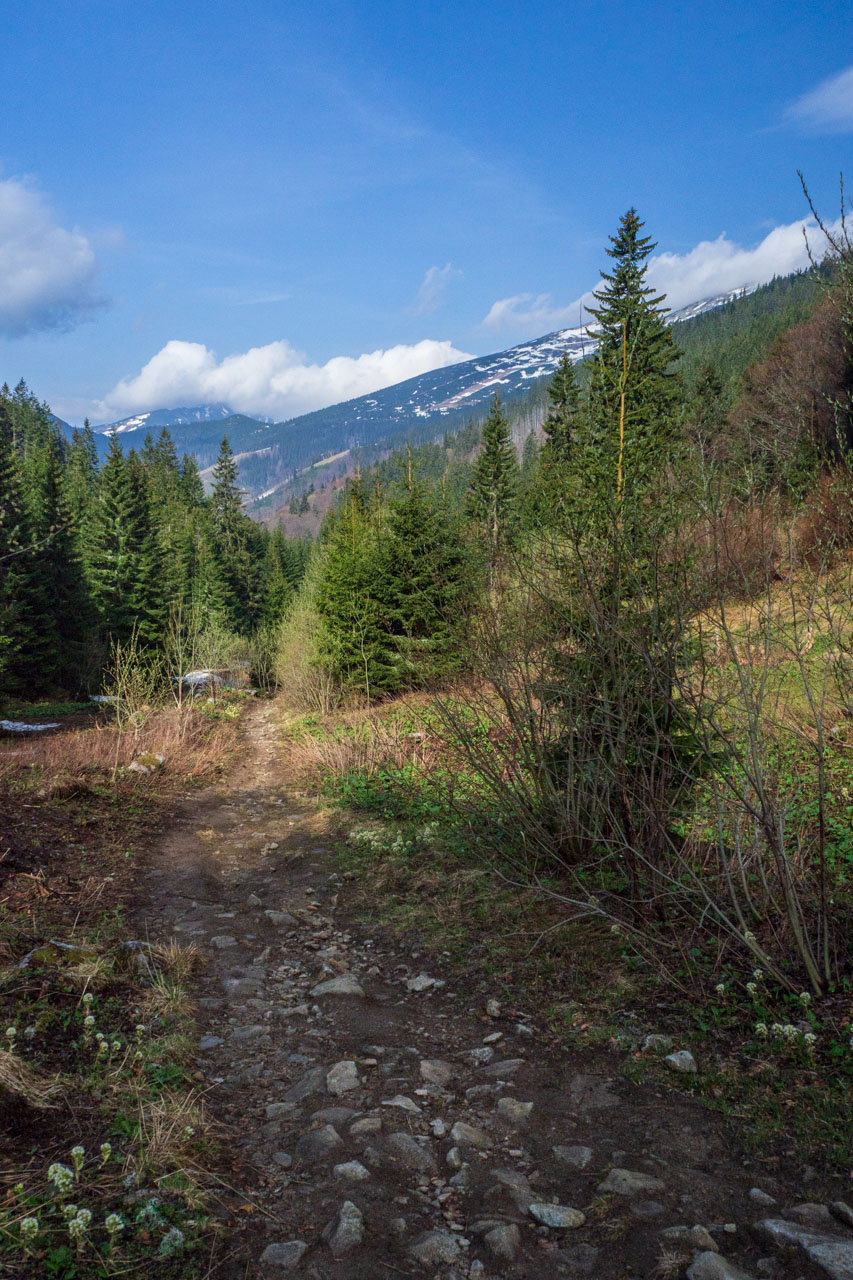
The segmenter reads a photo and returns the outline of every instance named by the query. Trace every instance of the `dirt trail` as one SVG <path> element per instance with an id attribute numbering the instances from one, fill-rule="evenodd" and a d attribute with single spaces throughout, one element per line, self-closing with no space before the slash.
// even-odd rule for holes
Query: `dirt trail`
<path id="1" fill-rule="evenodd" d="M 685 1260 L 668 1275 L 683 1275 L 695 1252 L 719 1250 L 754 1276 L 813 1277 L 829 1275 L 802 1255 L 781 1254 L 751 1231 L 752 1224 L 808 1197 L 793 1169 L 738 1161 L 721 1119 L 682 1098 L 627 1084 L 612 1058 L 575 1054 L 558 1057 L 543 1048 L 521 1009 L 487 1007 L 488 988 L 460 990 L 430 962 L 393 946 L 347 919 L 346 887 L 330 850 L 311 832 L 317 821 L 289 800 L 277 759 L 274 703 L 252 709 L 242 762 L 221 787 L 187 799 L 149 860 L 139 926 L 153 939 L 193 942 L 205 957 L 198 983 L 199 1055 L 211 1114 L 225 1126 L 233 1159 L 231 1213 L 241 1225 L 242 1262 L 218 1275 L 305 1276 L 314 1280 L 432 1274 L 451 1280 L 467 1277 L 646 1277 L 654 1274 L 663 1251 Z M 765 1208 L 749 1193 L 756 1185 L 779 1203 Z M 335 980 L 351 994 L 324 993 L 321 984 Z M 735 1270 L 696 1272 L 696 1276 L 736 1276 Z"/>

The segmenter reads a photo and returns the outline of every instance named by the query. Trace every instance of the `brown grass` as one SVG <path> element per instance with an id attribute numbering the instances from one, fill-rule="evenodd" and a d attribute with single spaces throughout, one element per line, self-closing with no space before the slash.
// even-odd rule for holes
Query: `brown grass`
<path id="1" fill-rule="evenodd" d="M 0 1090 L 5 1090 L 25 1100 L 29 1105 L 41 1109 L 45 1109 L 55 1105 L 52 1100 L 59 1092 L 57 1080 L 38 1072 L 14 1053 L 0 1048 Z"/>
<path id="2" fill-rule="evenodd" d="M 421 770 L 429 771 L 437 764 L 446 746 L 421 718 L 428 703 L 425 698 L 414 698 L 405 702 L 397 701 L 375 708 L 358 708 L 320 719 L 316 730 L 287 732 L 283 742 L 283 755 L 288 769 L 302 786 L 315 787 L 328 775 L 342 776 L 354 771 L 370 777 L 383 768 L 402 768 L 415 762 Z M 401 711 L 405 712 L 405 721 L 400 718 Z"/>
<path id="3" fill-rule="evenodd" d="M 185 780 L 208 773 L 221 759 L 234 730 L 228 723 L 213 722 L 194 709 L 167 708 L 153 713 L 139 730 L 120 734 L 114 725 L 101 725 L 37 735 L 10 742 L 0 741 L 0 777 L 11 781 L 33 773 L 40 780 L 43 799 L 61 799 L 85 794 L 94 780 L 128 765 L 138 756 L 149 753 L 163 756 L 170 775 Z M 144 785 L 151 775 L 132 775 L 136 785 Z"/>

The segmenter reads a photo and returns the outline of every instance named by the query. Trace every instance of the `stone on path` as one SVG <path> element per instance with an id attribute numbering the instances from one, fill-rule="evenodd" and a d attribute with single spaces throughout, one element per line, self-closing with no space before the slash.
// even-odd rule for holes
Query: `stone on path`
<path id="1" fill-rule="evenodd" d="M 283 1270 L 291 1270 L 297 1266 L 307 1248 L 307 1244 L 301 1241 L 295 1240 L 284 1243 L 271 1243 L 264 1251 L 260 1260 L 261 1264 Z"/>
<path id="2" fill-rule="evenodd" d="M 673 1041 L 670 1036 L 662 1034 L 653 1033 L 645 1036 L 642 1042 L 642 1051 L 651 1053 L 664 1054 L 669 1053 L 673 1047 Z"/>
<path id="3" fill-rule="evenodd" d="M 698 1069 L 696 1062 L 692 1054 L 687 1050 L 679 1050 L 666 1056 L 663 1061 L 670 1069 L 683 1074 L 693 1074 L 697 1073 Z"/>
<path id="4" fill-rule="evenodd" d="M 231 935 L 220 935 L 211 938 L 211 945 L 220 950 L 232 947 L 237 945 L 237 938 Z"/>
<path id="5" fill-rule="evenodd" d="M 579 1228 L 585 1221 L 585 1214 L 573 1208 L 556 1204 L 540 1203 L 532 1203 L 529 1207 L 529 1213 L 541 1224 L 549 1228 L 560 1229 Z"/>
<path id="6" fill-rule="evenodd" d="M 310 1131 L 298 1140 L 295 1147 L 295 1152 L 297 1159 L 305 1163 L 311 1163 L 324 1159 L 337 1148 L 343 1145 L 342 1139 L 333 1126 L 327 1125 L 321 1128 Z"/>
<path id="7" fill-rule="evenodd" d="M 346 1201 L 341 1205 L 336 1218 L 323 1232 L 323 1239 L 329 1246 L 333 1255 L 338 1259 L 361 1243 L 364 1232 L 364 1218 L 358 1207 L 352 1201 Z"/>
<path id="8" fill-rule="evenodd" d="M 454 1067 L 449 1063 L 439 1059 L 421 1060 L 419 1068 L 421 1077 L 426 1083 L 435 1085 L 442 1088 L 448 1084 L 454 1073 Z"/>
<path id="9" fill-rule="evenodd" d="M 348 996 L 364 998 L 365 993 L 361 985 L 353 975 L 342 975 L 342 976 L 321 982 L 312 989 L 311 993 L 312 997 L 319 998 L 325 996 Z"/>
<path id="10" fill-rule="evenodd" d="M 335 1063 L 326 1075 L 326 1086 L 329 1093 L 335 1096 L 340 1096 L 345 1093 L 359 1088 L 360 1082 L 356 1062 L 351 1060 L 344 1060 Z"/>
<path id="11" fill-rule="evenodd" d="M 411 979 L 406 982 L 406 986 L 409 991 L 413 993 L 420 993 L 438 985 L 438 980 L 424 973 L 422 973 Z"/>
<path id="12" fill-rule="evenodd" d="M 429 1149 L 422 1146 L 408 1133 L 398 1132 L 390 1135 L 387 1141 L 387 1146 L 393 1157 L 398 1160 L 409 1168 L 419 1172 L 435 1172 L 437 1166 L 434 1155 Z"/>
<path id="13" fill-rule="evenodd" d="M 488 1135 L 483 1130 L 461 1121 L 454 1124 L 450 1135 L 453 1142 L 461 1146 L 468 1146 L 477 1149 L 487 1149 L 493 1145 Z"/>
<path id="14" fill-rule="evenodd" d="M 512 1125 L 521 1126 L 527 1122 L 533 1109 L 533 1102 L 523 1102 L 511 1097 L 502 1097 L 497 1104 L 497 1113 Z"/>
<path id="15" fill-rule="evenodd" d="M 222 1044 L 223 1040 L 221 1036 L 207 1035 L 200 1039 L 198 1048 L 202 1051 L 208 1051 Z"/>
<path id="16" fill-rule="evenodd" d="M 421 1115 L 421 1108 L 410 1098 L 406 1096 L 397 1094 L 391 1099 L 381 1101 L 382 1106 L 399 1108 L 413 1114 Z"/>
<path id="17" fill-rule="evenodd" d="M 754 1280 L 751 1275 L 716 1252 L 707 1251 L 698 1254 L 686 1272 L 687 1280 Z"/>
<path id="18" fill-rule="evenodd" d="M 776 1199 L 758 1187 L 753 1187 L 748 1192 L 750 1200 L 764 1207 L 772 1206 L 776 1203 Z"/>
<path id="19" fill-rule="evenodd" d="M 515 1224 L 500 1224 L 487 1233 L 483 1240 L 493 1257 L 500 1261 L 510 1262 L 514 1260 L 520 1246 L 521 1240 L 519 1229 Z"/>
<path id="20" fill-rule="evenodd" d="M 590 1164 L 593 1154 L 592 1149 L 586 1146 L 577 1146 L 557 1145 L 552 1148 L 553 1155 L 558 1162 L 576 1170 L 583 1170 Z"/>
<path id="21" fill-rule="evenodd" d="M 351 1181 L 363 1181 L 369 1179 L 371 1175 L 368 1169 L 357 1160 L 354 1160 L 334 1166 L 333 1173 L 335 1177 L 342 1178 Z"/>
<path id="22" fill-rule="evenodd" d="M 480 1068 L 479 1074 L 483 1076 L 492 1077 L 508 1078 L 516 1073 L 525 1064 L 525 1060 L 519 1058 L 490 1063 Z"/>
<path id="23" fill-rule="evenodd" d="M 853 1235 L 844 1235 L 809 1228 L 784 1220 L 765 1219 L 756 1224 L 755 1229 L 759 1234 L 782 1248 L 798 1244 L 813 1262 L 822 1268 L 832 1280 L 853 1280 Z"/>
<path id="24" fill-rule="evenodd" d="M 597 1191 L 604 1193 L 612 1193 L 625 1196 L 633 1196 L 645 1192 L 661 1191 L 665 1189 L 665 1184 L 662 1180 L 651 1175 L 620 1168 L 613 1168 L 598 1186 Z"/>
<path id="25" fill-rule="evenodd" d="M 718 1252 L 718 1247 L 714 1239 L 705 1227 L 697 1224 L 691 1228 L 684 1225 L 668 1227 L 660 1233 L 660 1237 L 664 1242 L 676 1245 L 683 1245 L 695 1250 Z"/>
<path id="26" fill-rule="evenodd" d="M 441 1231 L 431 1231 L 424 1235 L 411 1246 L 410 1255 L 424 1266 L 433 1267 L 443 1263 L 453 1263 L 458 1257 L 461 1251 L 461 1246 L 457 1237 L 449 1232 Z"/>

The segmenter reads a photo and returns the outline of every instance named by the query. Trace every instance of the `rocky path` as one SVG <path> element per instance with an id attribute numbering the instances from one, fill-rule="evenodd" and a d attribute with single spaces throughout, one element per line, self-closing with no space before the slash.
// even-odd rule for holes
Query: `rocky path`
<path id="1" fill-rule="evenodd" d="M 678 1096 L 632 1086 L 619 1076 L 613 1059 L 545 1052 L 524 1009 L 501 1007 L 485 987 L 455 985 L 451 977 L 348 921 L 346 886 L 310 812 L 299 811 L 289 798 L 277 759 L 274 704 L 262 704 L 251 713 L 243 762 L 221 788 L 188 798 L 149 860 L 140 922 L 152 939 L 196 943 L 205 960 L 198 984 L 199 1054 L 211 1114 L 225 1127 L 235 1184 L 229 1210 L 243 1225 L 245 1251 L 233 1275 L 331 1280 L 432 1275 L 448 1280 L 505 1276 L 541 1280 L 557 1277 L 688 1277 L 692 1280 L 756 1277 L 853 1279 L 853 1231 L 821 1203 L 808 1203 L 801 1176 L 776 1162 L 739 1163 L 719 1118 Z"/>

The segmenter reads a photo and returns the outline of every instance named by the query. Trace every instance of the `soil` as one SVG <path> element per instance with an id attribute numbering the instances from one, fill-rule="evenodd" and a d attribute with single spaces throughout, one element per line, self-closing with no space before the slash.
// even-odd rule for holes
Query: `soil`
<path id="1" fill-rule="evenodd" d="M 666 1228 L 702 1224 L 722 1254 L 756 1277 L 826 1277 L 802 1255 L 781 1255 L 752 1232 L 754 1222 L 804 1201 L 843 1198 L 843 1190 L 775 1155 L 742 1157 L 730 1122 L 680 1094 L 628 1083 L 611 1052 L 557 1051 L 537 1023 L 535 1005 L 496 1008 L 487 982 L 442 971 L 440 958 L 423 956 L 351 915 L 347 881 L 316 813 L 289 795 L 276 744 L 276 703 L 262 703 L 247 718 L 245 748 L 231 775 L 214 788 L 185 797 L 147 861 L 136 925 L 139 937 L 197 945 L 204 959 L 197 983 L 199 1081 L 228 1153 L 222 1206 L 232 1244 L 210 1273 L 222 1277 L 301 1275 L 317 1280 L 436 1275 L 447 1279 L 683 1276 L 696 1246 L 676 1246 L 661 1237 Z M 556 1203 L 585 1213 L 580 1226 L 554 1227 L 539 1223 L 534 1206 Z M 600 1188 L 614 1167 L 654 1179 L 626 1194 Z M 352 977 L 363 994 L 323 994 L 317 984 Z M 777 1202 L 770 1209 L 749 1196 L 756 1187 Z M 665 1251 L 674 1270 L 659 1269 Z"/>

